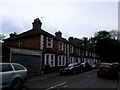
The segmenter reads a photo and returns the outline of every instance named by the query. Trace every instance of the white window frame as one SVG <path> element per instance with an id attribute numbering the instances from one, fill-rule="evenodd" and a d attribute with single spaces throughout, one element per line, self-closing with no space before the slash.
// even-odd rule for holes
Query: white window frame
<path id="1" fill-rule="evenodd" d="M 86 56 L 88 56 L 88 51 L 86 49 Z"/>
<path id="2" fill-rule="evenodd" d="M 70 45 L 70 53 L 73 53 L 73 47 L 74 46 Z"/>
<path id="3" fill-rule="evenodd" d="M 74 62 L 74 57 L 70 57 L 69 63 L 74 63 L 75 61 Z"/>
<path id="4" fill-rule="evenodd" d="M 79 54 L 79 50 L 80 49 L 76 48 L 76 54 L 80 55 Z"/>
<path id="5" fill-rule="evenodd" d="M 42 35 L 40 35 L 40 49 L 43 50 L 44 38 L 44 36 Z"/>
<path id="6" fill-rule="evenodd" d="M 78 56 L 76 60 L 79 62 L 77 63 L 81 63 L 81 60 Z"/>
<path id="7" fill-rule="evenodd" d="M 53 48 L 53 39 L 49 37 L 47 37 L 47 43 L 47 48 Z M 50 45 L 51 46 L 48 45 L 49 43 Z M 49 40 L 50 38 L 50 41 L 48 41 Z"/>
<path id="8" fill-rule="evenodd" d="M 59 50 L 64 51 L 64 43 L 63 42 L 59 42 Z"/>
<path id="9" fill-rule="evenodd" d="M 64 48 L 65 54 L 67 53 L 66 50 L 67 49 L 66 46 L 68 44 L 64 44 Z"/>
<path id="10" fill-rule="evenodd" d="M 84 56 L 84 51 L 82 51 L 82 55 Z"/>
<path id="11" fill-rule="evenodd" d="M 55 54 L 46 54 L 45 55 L 45 65 L 50 65 L 50 67 L 54 67 L 55 65 Z M 49 56 L 48 64 L 46 63 L 47 61 L 47 55 Z M 53 59 L 50 58 L 53 56 Z M 54 64 L 51 63 L 52 61 L 53 63 Z"/>
<path id="12" fill-rule="evenodd" d="M 19 47 L 23 45 L 22 40 L 19 40 Z"/>
<path id="13" fill-rule="evenodd" d="M 66 56 L 64 55 L 59 55 L 58 58 L 58 66 L 65 66 L 66 64 Z M 61 63 L 62 64 L 59 63 L 60 61 Z M 60 59 L 61 56 L 61 61 Z M 64 57 L 64 61 L 63 59 Z M 63 63 L 64 63 L 64 64 L 63 65 Z"/>

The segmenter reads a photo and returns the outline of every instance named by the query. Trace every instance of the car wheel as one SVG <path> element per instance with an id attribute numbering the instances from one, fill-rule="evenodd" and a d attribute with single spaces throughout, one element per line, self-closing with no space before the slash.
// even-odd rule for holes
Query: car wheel
<path id="1" fill-rule="evenodd" d="M 13 80 L 11 87 L 12 90 L 20 90 L 22 87 L 22 83 L 20 79 L 17 79 Z"/>

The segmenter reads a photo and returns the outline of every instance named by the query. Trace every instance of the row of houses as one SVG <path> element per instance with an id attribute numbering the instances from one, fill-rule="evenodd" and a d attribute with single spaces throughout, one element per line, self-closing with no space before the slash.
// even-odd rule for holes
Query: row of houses
<path id="1" fill-rule="evenodd" d="M 41 26 L 42 24 L 38 17 L 37 19 L 35 19 L 33 23 L 32 22 L 33 27 L 32 29 L 25 32 L 19 34 L 15 33 L 11 33 L 9 38 L 5 39 L 3 45 L 3 62 L 6 62 L 6 60 L 9 62 L 15 62 L 20 63 L 26 67 L 27 67 L 28 70 L 30 74 L 39 74 L 43 72 L 49 72 L 58 70 L 60 67 L 64 66 L 69 63 L 76 62 L 80 63 L 83 62 L 87 62 L 91 64 L 100 62 L 99 61 L 98 56 L 93 52 L 89 51 L 91 50 L 86 50 L 86 49 L 79 45 L 74 44 L 62 37 L 62 33 L 59 31 L 56 32 L 55 35 L 53 35 L 41 29 Z"/>

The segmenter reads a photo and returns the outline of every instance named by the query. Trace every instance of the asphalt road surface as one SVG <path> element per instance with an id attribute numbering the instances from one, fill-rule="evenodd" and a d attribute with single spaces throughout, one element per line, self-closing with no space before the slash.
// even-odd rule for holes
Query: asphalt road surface
<path id="1" fill-rule="evenodd" d="M 85 72 L 80 74 L 72 75 L 60 75 L 53 77 L 42 80 L 37 79 L 35 80 L 29 81 L 29 82 L 25 84 L 25 87 L 29 89 L 27 90 L 33 89 L 33 90 L 37 89 L 41 89 L 41 88 L 45 90 L 51 90 L 57 88 L 57 90 L 59 90 L 58 88 L 66 89 L 66 88 L 70 89 L 70 88 L 74 89 L 87 88 L 85 89 L 95 88 L 97 89 L 98 88 L 102 90 L 105 89 L 120 90 L 120 84 L 119 80 L 113 80 L 102 78 L 97 77 L 96 72 L 96 70 L 92 70 L 94 71 Z"/>

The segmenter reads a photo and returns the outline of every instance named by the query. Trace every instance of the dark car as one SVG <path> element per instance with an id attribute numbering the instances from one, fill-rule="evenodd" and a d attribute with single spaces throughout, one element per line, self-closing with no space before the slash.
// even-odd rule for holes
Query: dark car
<path id="1" fill-rule="evenodd" d="M 66 67 L 61 68 L 59 72 L 61 73 L 59 74 L 74 74 L 79 73 L 83 71 L 83 65 L 80 64 L 82 63 L 71 63 L 65 66 Z"/>
<path id="2" fill-rule="evenodd" d="M 92 70 L 92 66 L 87 62 L 83 63 L 80 64 L 83 65 L 83 71 L 86 72 L 84 71 L 88 71 Z"/>
<path id="3" fill-rule="evenodd" d="M 119 77 L 120 71 L 118 63 L 117 65 L 113 63 L 100 63 L 98 67 L 97 74 L 98 77 L 102 77 L 111 78 L 118 79 Z"/>

